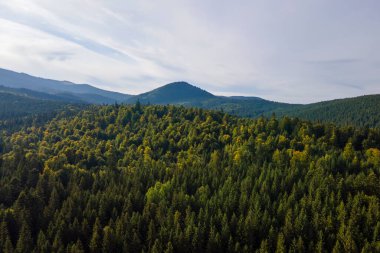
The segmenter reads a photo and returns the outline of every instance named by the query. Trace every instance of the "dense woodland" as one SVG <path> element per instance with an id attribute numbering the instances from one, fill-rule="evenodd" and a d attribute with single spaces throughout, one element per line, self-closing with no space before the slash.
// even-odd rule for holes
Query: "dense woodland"
<path id="1" fill-rule="evenodd" d="M 65 103 L 47 100 L 43 100 L 26 97 L 12 94 L 8 93 L 4 93 L 0 92 L 0 121 L 3 121 L 18 118 L 22 118 L 22 117 L 40 114 L 49 113 L 62 109 L 65 105 Z"/>
<path id="2" fill-rule="evenodd" d="M 380 127 L 380 95 L 369 95 L 363 96 L 328 101 L 316 103 L 295 107 L 288 109 L 280 109 L 275 112 L 280 116 L 282 115 L 293 116 L 308 120 L 317 121 L 328 122 L 340 125 L 348 125 L 362 127 Z"/>
<path id="3" fill-rule="evenodd" d="M 243 252 L 380 252 L 380 129 L 362 129 L 307 122 L 285 117 L 280 119 L 272 118 L 244 119 L 217 112 L 173 106 L 142 106 L 137 102 L 135 106 L 93 106 L 76 113 L 63 114 L 40 126 L 27 127 L 17 132 L 3 131 L 0 142 L 0 251 L 5 252 Z"/>

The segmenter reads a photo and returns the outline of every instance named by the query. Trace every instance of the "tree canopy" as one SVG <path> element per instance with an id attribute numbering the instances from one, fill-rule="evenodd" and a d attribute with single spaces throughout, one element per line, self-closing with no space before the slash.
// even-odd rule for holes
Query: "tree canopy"
<path id="1" fill-rule="evenodd" d="M 172 106 L 114 105 L 109 106 L 92 106 L 77 113 L 64 114 L 40 126 L 26 127 L 19 131 L 2 134 L 0 144 L 0 251 L 5 252 L 380 252 L 380 129 L 340 127 L 329 124 L 313 123 L 285 117 L 278 119 L 274 118 L 242 119 L 219 112 Z"/>

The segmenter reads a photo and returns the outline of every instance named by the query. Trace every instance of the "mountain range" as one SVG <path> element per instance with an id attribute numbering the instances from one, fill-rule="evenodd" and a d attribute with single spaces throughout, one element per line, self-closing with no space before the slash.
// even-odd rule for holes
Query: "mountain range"
<path id="1" fill-rule="evenodd" d="M 345 125 L 352 125 L 364 127 L 371 127 L 380 126 L 380 95 L 372 95 L 341 99 L 309 104 L 293 104 L 271 101 L 256 97 L 235 96 L 235 97 L 216 96 L 207 91 L 185 82 L 176 82 L 168 84 L 148 92 L 137 95 L 124 94 L 100 89 L 87 84 L 76 84 L 66 81 L 59 81 L 37 77 L 0 68 L 0 120 L 13 115 L 22 115 L 35 113 L 40 110 L 45 111 L 59 108 L 66 104 L 109 104 L 120 103 L 133 104 L 138 101 L 143 104 L 172 104 L 216 110 L 222 110 L 228 113 L 244 117 L 255 117 L 272 115 L 296 117 L 316 121 L 330 122 Z M 12 109 L 18 111 L 13 113 Z"/>
<path id="2" fill-rule="evenodd" d="M 54 100 L 63 100 L 71 102 L 79 102 L 101 104 L 108 104 L 116 102 L 122 102 L 128 99 L 130 95 L 121 93 L 103 90 L 87 84 L 77 84 L 67 81 L 59 81 L 37 77 L 32 76 L 24 73 L 19 73 L 4 69 L 0 69 L 0 86 L 2 86 L 19 89 L 26 89 L 41 92 L 55 96 Z"/>

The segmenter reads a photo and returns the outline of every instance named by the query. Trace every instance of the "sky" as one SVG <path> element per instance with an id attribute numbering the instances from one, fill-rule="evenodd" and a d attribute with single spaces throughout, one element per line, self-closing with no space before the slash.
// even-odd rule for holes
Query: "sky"
<path id="1" fill-rule="evenodd" d="M 174 81 L 185 81 L 219 95 L 233 95 L 256 96 L 271 100 L 294 103 L 307 103 L 346 97 L 380 93 L 380 0 L 289 0 L 278 1 L 240 0 L 233 1 L 215 0 L 162 0 L 158 1 L 144 0 L 67 0 L 63 1 L 41 0 L 0 0 L 0 67 L 41 77 L 90 84 L 100 88 L 131 94 L 142 93 Z"/>

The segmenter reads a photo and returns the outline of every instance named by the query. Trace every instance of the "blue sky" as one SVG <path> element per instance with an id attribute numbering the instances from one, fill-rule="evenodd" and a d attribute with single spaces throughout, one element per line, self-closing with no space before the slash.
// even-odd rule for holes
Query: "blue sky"
<path id="1" fill-rule="evenodd" d="M 133 94 L 141 93 L 173 81 L 185 80 L 215 94 L 256 96 L 278 101 L 303 103 L 368 94 L 380 93 L 380 0 L 309 0 L 263 1 L 249 0 L 228 1 L 174 0 L 170 1 L 80 0 L 53 1 L 49 0 L 0 0 L 0 67 L 43 77 L 80 83 L 88 83 L 98 87 Z"/>

